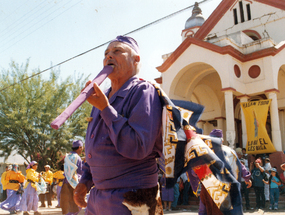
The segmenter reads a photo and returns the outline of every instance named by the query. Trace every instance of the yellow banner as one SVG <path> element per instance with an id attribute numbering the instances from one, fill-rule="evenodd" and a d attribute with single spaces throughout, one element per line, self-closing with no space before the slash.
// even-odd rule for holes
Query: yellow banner
<path id="1" fill-rule="evenodd" d="M 271 101 L 272 100 L 261 100 L 257 101 L 254 101 L 241 103 L 241 106 L 245 117 L 247 132 L 247 138 L 246 153 L 249 154 L 256 154 L 271 153 L 276 151 L 268 135 L 266 128 L 266 123 L 268 111 Z"/>

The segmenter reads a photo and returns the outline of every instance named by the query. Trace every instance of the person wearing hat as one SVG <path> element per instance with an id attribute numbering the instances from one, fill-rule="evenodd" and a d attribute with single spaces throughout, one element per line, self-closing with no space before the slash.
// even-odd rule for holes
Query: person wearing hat
<path id="1" fill-rule="evenodd" d="M 226 168 L 232 175 L 237 181 L 241 183 L 240 179 L 243 179 L 247 188 L 251 187 L 252 183 L 250 179 L 251 178 L 251 174 L 246 168 L 240 161 L 234 150 L 227 146 L 223 144 L 223 133 L 221 129 L 213 129 L 210 133 L 208 139 L 205 135 L 204 138 L 211 141 L 211 146 L 209 146 L 219 158 L 224 163 Z M 200 194 L 199 215 L 221 215 L 223 214 L 213 201 L 204 186 L 202 185 Z M 230 213 L 233 214 L 243 214 L 241 205 L 236 204 L 236 202 L 231 202 L 233 208 Z M 239 188 L 239 195 L 240 199 L 235 201 L 242 201 L 241 195 L 241 191 Z"/>
<path id="2" fill-rule="evenodd" d="M 10 212 L 10 214 L 16 214 L 20 209 L 19 207 L 21 199 L 21 191 L 23 181 L 24 183 L 25 177 L 19 169 L 18 171 L 18 164 L 13 164 L 12 167 L 11 171 L 8 171 L 6 175 L 6 179 L 8 182 L 7 186 L 6 184 L 7 194 L 7 199 L 0 204 L 0 207 L 4 210 L 6 210 Z"/>
<path id="3" fill-rule="evenodd" d="M 47 185 L 46 193 L 40 194 L 39 193 L 39 198 L 41 202 L 41 206 L 39 207 L 46 207 L 45 203 L 45 199 L 47 200 L 48 206 L 50 209 L 52 206 L 52 200 L 51 202 L 52 193 L 51 186 L 53 182 L 53 174 L 51 170 L 50 169 L 50 165 L 45 165 L 44 167 L 45 171 L 41 173 L 43 178 Z"/>
<path id="4" fill-rule="evenodd" d="M 7 189 L 6 187 L 8 183 L 7 179 L 6 181 L 6 176 L 7 172 L 11 170 L 12 168 L 12 166 L 11 165 L 7 165 L 4 172 L 2 173 L 1 177 L 2 189 L 3 187 L 2 201 L 6 200 L 7 196 L 7 192 L 6 188 Z"/>
<path id="5" fill-rule="evenodd" d="M 79 213 L 81 209 L 82 208 L 78 207 L 74 201 L 73 194 L 73 192 L 79 181 L 83 173 L 82 168 L 82 160 L 80 156 L 82 154 L 83 148 L 83 142 L 80 140 L 74 140 L 72 143 L 72 151 L 67 154 L 66 155 L 64 159 L 64 176 L 65 176 L 61 190 L 60 199 L 60 206 L 62 210 L 62 214 L 71 214 L 75 215 Z"/>
<path id="6" fill-rule="evenodd" d="M 263 180 L 263 182 L 269 185 L 270 187 L 270 203 L 269 210 L 275 209 L 273 210 L 278 210 L 279 192 L 279 187 L 281 184 L 281 180 L 277 171 L 276 168 L 271 168 L 270 172 L 270 176 L 268 181 Z"/>
<path id="7" fill-rule="evenodd" d="M 111 81 L 111 87 L 104 92 L 94 83 L 94 94 L 90 96 L 87 100 L 93 107 L 91 114 L 92 120 L 89 122 L 86 135 L 86 153 L 87 169 L 84 173 L 79 184 L 75 190 L 75 199 L 77 203 L 83 207 L 87 206 L 86 214 L 122 214 L 126 215 L 131 214 L 131 208 L 135 205 L 140 205 L 131 201 L 136 199 L 140 201 L 139 197 L 140 193 L 147 193 L 152 194 L 147 197 L 149 204 L 145 209 L 149 208 L 149 214 L 153 214 L 156 206 L 156 196 L 158 189 L 157 183 L 158 181 L 156 158 L 160 156 L 162 151 L 162 140 L 160 131 L 162 122 L 162 106 L 157 92 L 154 86 L 148 82 L 140 79 L 138 76 L 140 65 L 140 57 L 138 44 L 133 38 L 126 36 L 119 36 L 110 42 L 104 54 L 103 64 L 114 66 L 113 71 L 108 77 Z M 90 191 L 89 199 L 87 204 L 84 200 L 85 194 Z M 142 207 L 147 204 L 141 204 Z"/>
<path id="8" fill-rule="evenodd" d="M 34 211 L 34 215 L 41 215 L 40 211 L 39 213 L 38 210 L 38 204 L 39 198 L 37 192 L 37 183 L 35 182 L 38 182 L 41 176 L 36 170 L 37 170 L 38 164 L 36 161 L 32 161 L 27 167 L 26 172 L 26 182 L 24 186 L 24 192 L 20 205 L 20 210 L 23 211 L 23 215 L 28 215 L 30 214 L 29 211 L 32 210 Z"/>
<path id="9" fill-rule="evenodd" d="M 263 210 L 265 207 L 265 199 L 264 188 L 264 184 L 263 180 L 266 176 L 265 172 L 262 166 L 262 162 L 261 158 L 257 158 L 253 164 L 252 162 L 250 168 L 253 181 L 253 187 L 255 192 L 256 200 L 256 207 L 257 211 L 259 209 Z"/>

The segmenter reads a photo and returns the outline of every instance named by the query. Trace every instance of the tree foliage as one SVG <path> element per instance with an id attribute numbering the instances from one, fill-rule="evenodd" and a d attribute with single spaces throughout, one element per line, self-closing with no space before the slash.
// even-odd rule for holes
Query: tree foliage
<path id="1" fill-rule="evenodd" d="M 12 84 L 13 86 L 0 91 L 0 146 L 2 151 L 0 155 L 7 157 L 14 151 L 21 155 L 28 162 L 32 160 L 39 162 L 39 170 L 42 170 L 44 165 L 49 164 L 52 168 L 56 168 L 56 164 L 62 155 L 71 150 L 71 142 L 76 136 L 85 137 L 87 123 L 86 119 L 89 115 L 92 107 L 86 102 L 57 130 L 51 129 L 50 124 L 79 94 L 86 82 L 86 79 L 82 80 L 82 75 L 71 82 L 71 77 L 59 82 L 59 71 L 51 70 L 49 80 L 44 80 L 41 75 L 36 75 L 32 78 L 28 78 L 28 71 L 29 61 L 24 65 L 20 65 L 12 62 L 9 70 L 2 70 L 0 82 L 0 90 Z M 39 73 L 39 70 L 34 70 L 33 74 Z M 19 81 L 25 79 L 25 81 Z"/>

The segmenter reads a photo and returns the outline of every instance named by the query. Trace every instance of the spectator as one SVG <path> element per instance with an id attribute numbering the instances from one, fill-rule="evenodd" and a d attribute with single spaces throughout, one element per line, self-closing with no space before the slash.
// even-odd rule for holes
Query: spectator
<path id="1" fill-rule="evenodd" d="M 2 197 L 3 201 L 6 200 L 7 196 L 7 192 L 6 188 L 7 189 L 6 187 L 8 183 L 8 181 L 6 181 L 6 176 L 7 172 L 11 170 L 12 166 L 11 165 L 7 165 L 4 172 L 2 173 L 1 177 L 1 181 L 3 189 L 3 195 Z"/>
<path id="2" fill-rule="evenodd" d="M 39 213 L 38 210 L 38 204 L 39 198 L 37 192 L 37 183 L 39 179 L 41 176 L 40 175 L 36 170 L 38 166 L 38 164 L 36 161 L 32 161 L 27 167 L 26 173 L 27 175 L 27 180 L 24 187 L 24 192 L 20 205 L 21 211 L 24 211 L 23 215 L 30 215 L 29 211 L 32 210 L 34 211 L 34 215 L 41 215 L 40 211 Z"/>
<path id="3" fill-rule="evenodd" d="M 260 158 L 259 158 L 254 161 L 256 162 L 252 162 L 250 168 L 253 181 L 253 185 L 255 193 L 256 199 L 256 209 L 262 209 L 262 211 L 265 207 L 265 201 L 264 188 L 264 184 L 263 179 L 265 178 L 265 174 L 264 170 L 262 166 L 262 162 Z"/>
<path id="4" fill-rule="evenodd" d="M 250 206 L 249 191 L 248 184 L 246 184 L 245 180 L 242 176 L 241 181 L 241 192 L 242 196 L 244 196 L 246 204 L 245 207 L 246 205 L 246 210 L 248 210 L 253 209 Z M 240 162 L 244 165 L 248 172 L 249 170 L 245 165 L 245 159 L 241 158 L 243 159 L 240 159 Z"/>
<path id="5" fill-rule="evenodd" d="M 166 188 L 166 180 L 165 175 L 164 173 L 160 180 L 161 188 L 161 197 L 164 205 L 164 209 L 165 211 L 169 211 L 173 210 L 171 208 L 171 204 L 174 200 L 174 190 L 173 186 L 172 188 Z"/>
<path id="6" fill-rule="evenodd" d="M 51 186 L 53 182 L 53 174 L 50 170 L 50 166 L 49 165 L 45 165 L 44 168 L 45 168 L 45 172 L 42 173 L 42 176 L 47 185 L 46 193 L 42 194 L 39 194 L 39 198 L 41 202 L 41 206 L 39 207 L 46 207 L 45 203 L 45 199 L 47 200 L 48 206 L 50 209 L 52 205 L 51 196 L 52 198 L 52 193 Z"/>
<path id="7" fill-rule="evenodd" d="M 181 204 L 185 205 L 189 205 L 188 200 L 189 200 L 189 196 L 188 194 L 190 187 L 190 183 L 187 176 L 186 172 L 184 173 L 180 176 L 183 182 L 183 187 L 184 187 L 182 191 L 183 199 L 183 203 Z"/>
<path id="8" fill-rule="evenodd" d="M 270 174 L 271 173 L 268 181 L 263 180 L 263 182 L 270 185 L 270 203 L 269 210 L 275 209 L 273 210 L 278 210 L 279 192 L 279 185 L 281 185 L 281 180 L 275 167 L 270 170 Z"/>
<path id="9" fill-rule="evenodd" d="M 270 173 L 269 172 L 271 169 L 272 168 L 270 163 L 270 159 L 268 157 L 264 159 L 265 163 L 264 167 L 263 167 L 267 178 L 271 177 L 270 176 Z M 265 184 L 264 190 L 265 194 L 265 201 L 268 202 L 269 202 L 269 194 L 270 196 L 269 187 L 270 185 L 269 184 Z"/>
<path id="10" fill-rule="evenodd" d="M 182 177 L 178 177 L 177 182 L 174 186 L 173 188 L 174 190 L 174 200 L 171 204 L 172 211 L 173 210 L 179 210 L 178 206 L 177 208 L 178 201 L 180 194 L 180 186 L 181 182 L 183 185 L 183 182 L 181 178 Z"/>
<path id="11" fill-rule="evenodd" d="M 20 212 L 20 207 L 21 196 L 22 192 L 21 191 L 23 181 L 24 183 L 25 177 L 19 169 L 18 171 L 18 165 L 13 163 L 11 171 L 8 171 L 6 175 L 6 179 L 8 182 L 7 186 L 6 184 L 7 192 L 7 199 L 3 202 L 1 203 L 0 207 L 4 210 L 6 210 L 10 212 L 10 214 L 16 214 L 19 210 Z"/>

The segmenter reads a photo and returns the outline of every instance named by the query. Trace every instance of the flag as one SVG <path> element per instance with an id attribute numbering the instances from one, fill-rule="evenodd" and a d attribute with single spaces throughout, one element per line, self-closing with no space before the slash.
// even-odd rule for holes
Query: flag
<path id="1" fill-rule="evenodd" d="M 271 100 L 259 100 L 257 101 L 253 101 L 241 103 L 241 105 L 245 118 L 247 132 L 247 136 L 246 153 L 249 154 L 256 154 L 271 153 L 276 151 L 276 150 L 269 137 L 266 128 L 266 124 L 269 106 L 270 106 Z"/>
<path id="2" fill-rule="evenodd" d="M 204 109 L 201 105 L 186 101 L 176 101 L 172 102 L 163 91 L 158 86 L 154 84 L 162 103 L 163 109 L 162 125 L 163 133 L 163 154 L 165 158 L 160 158 L 159 163 L 164 163 L 164 169 L 166 177 L 166 187 L 174 187 L 178 177 L 184 172 L 188 172 L 192 169 L 206 189 L 217 206 L 223 213 L 232 210 L 234 205 L 237 209 L 237 207 L 241 210 L 242 207 L 239 189 L 239 183 L 234 176 L 231 171 L 226 168 L 224 163 L 202 139 L 195 131 L 201 131 L 196 125 Z M 238 199 L 237 204 L 233 205 L 232 203 L 232 199 Z M 174 102 L 179 103 L 180 107 L 175 105 Z"/>

